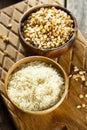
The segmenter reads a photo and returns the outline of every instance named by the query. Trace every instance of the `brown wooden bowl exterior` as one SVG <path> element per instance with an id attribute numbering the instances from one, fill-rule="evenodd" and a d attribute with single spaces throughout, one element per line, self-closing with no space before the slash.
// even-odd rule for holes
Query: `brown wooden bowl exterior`
<path id="1" fill-rule="evenodd" d="M 5 88 L 8 99 L 12 102 L 12 104 L 22 111 L 28 113 L 33 114 L 37 114 L 41 115 L 42 114 L 46 114 L 54 110 L 61 105 L 61 104 L 64 100 L 68 92 L 68 79 L 67 75 L 63 69 L 58 63 L 51 59 L 46 57 L 40 56 L 31 56 L 26 58 L 25 58 L 15 63 L 9 70 L 6 76 L 5 81 Z M 53 64 L 51 65 L 53 66 L 57 69 L 58 69 L 60 73 L 63 77 L 65 82 L 65 86 L 64 84 L 65 88 L 65 90 L 63 94 L 61 99 L 59 100 L 57 104 L 52 107 L 45 110 L 39 111 L 26 111 L 21 108 L 14 103 L 9 96 L 7 91 L 8 87 L 8 84 L 9 78 L 11 75 L 15 70 L 16 68 L 17 70 L 17 67 L 21 65 L 22 64 L 23 64 L 34 61 L 39 61 L 37 60 L 45 62 L 49 64 Z"/>
<path id="2" fill-rule="evenodd" d="M 26 49 L 30 51 L 34 54 L 38 54 L 44 56 L 50 57 L 53 58 L 58 56 L 59 55 L 64 54 L 68 49 L 69 51 L 69 49 L 73 43 L 75 39 L 78 27 L 77 28 L 77 23 L 75 18 L 70 11 L 69 11 L 65 8 L 58 5 L 48 4 L 42 5 L 44 4 L 40 5 L 39 5 L 32 8 L 25 12 L 21 18 L 19 22 L 19 31 L 18 29 L 19 35 L 21 42 L 25 48 Z M 29 13 L 30 14 L 37 11 L 37 10 L 41 8 L 41 7 L 45 7 L 43 8 L 48 7 L 54 7 L 58 9 L 60 9 L 64 11 L 69 15 L 70 15 L 74 23 L 74 31 L 73 35 L 69 40 L 69 41 L 65 43 L 65 44 L 55 48 L 47 49 L 40 49 L 36 47 L 28 42 L 27 43 L 23 37 L 22 33 L 20 32 L 22 32 L 21 28 L 23 27 L 21 26 L 23 22 L 27 17 L 28 15 L 29 17 Z"/>

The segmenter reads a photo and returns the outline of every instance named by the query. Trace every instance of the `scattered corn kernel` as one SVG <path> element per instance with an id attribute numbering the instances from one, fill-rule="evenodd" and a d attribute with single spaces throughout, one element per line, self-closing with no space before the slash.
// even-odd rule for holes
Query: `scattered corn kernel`
<path id="1" fill-rule="evenodd" d="M 79 97 L 80 98 L 82 99 L 84 96 L 85 95 L 80 94 Z"/>
<path id="2" fill-rule="evenodd" d="M 79 74 L 82 75 L 86 73 L 85 71 L 79 71 Z"/>
<path id="3" fill-rule="evenodd" d="M 6 42 L 10 41 L 9 40 L 7 36 L 2 34 L 0 34 L 0 39 L 1 39 Z"/>
<path id="4" fill-rule="evenodd" d="M 74 68 L 74 72 L 78 72 L 79 70 L 79 69 L 76 65 Z"/>
<path id="5" fill-rule="evenodd" d="M 4 37 L 3 40 L 3 41 L 8 42 L 9 40 L 9 38 L 8 37 Z"/>
<path id="6" fill-rule="evenodd" d="M 87 94 L 85 94 L 85 98 L 87 98 Z"/>
<path id="7" fill-rule="evenodd" d="M 12 27 L 12 23 L 9 23 L 8 26 L 8 28 L 11 28 Z"/>
<path id="8" fill-rule="evenodd" d="M 86 106 L 86 104 L 83 103 L 82 106 L 84 109 Z"/>
<path id="9" fill-rule="evenodd" d="M 77 105 L 77 109 L 80 109 L 81 107 L 81 105 Z"/>

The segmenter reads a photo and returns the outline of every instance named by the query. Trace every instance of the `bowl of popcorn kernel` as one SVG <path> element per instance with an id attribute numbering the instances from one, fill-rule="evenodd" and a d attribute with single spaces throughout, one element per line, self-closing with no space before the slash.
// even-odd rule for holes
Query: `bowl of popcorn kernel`
<path id="1" fill-rule="evenodd" d="M 9 70 L 6 76 L 5 83 L 5 87 L 6 93 L 8 97 L 12 104 L 20 110 L 26 113 L 37 114 L 46 114 L 58 108 L 63 102 L 68 92 L 68 77 L 65 71 L 64 70 L 58 63 L 51 59 L 47 57 L 41 56 L 30 56 L 26 58 L 24 58 L 15 63 Z"/>
<path id="2" fill-rule="evenodd" d="M 57 5 L 39 5 L 30 9 L 24 13 L 19 22 L 19 36 L 22 44 L 28 51 L 32 51 L 34 53 L 32 54 L 37 54 L 49 57 L 57 57 L 57 56 L 65 53 L 70 48 L 74 41 L 76 36 L 77 30 L 77 23 L 75 18 L 70 11 L 67 10 L 67 9 Z"/>

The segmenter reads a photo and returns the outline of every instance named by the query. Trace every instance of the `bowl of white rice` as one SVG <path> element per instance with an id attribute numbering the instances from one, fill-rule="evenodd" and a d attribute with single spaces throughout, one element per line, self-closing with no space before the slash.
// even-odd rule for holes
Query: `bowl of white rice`
<path id="1" fill-rule="evenodd" d="M 34 114 L 44 114 L 50 112 L 54 110 L 60 106 L 64 100 L 67 94 L 68 90 L 68 78 L 66 73 L 64 70 L 58 63 L 51 59 L 46 57 L 40 56 L 32 56 L 25 58 L 15 63 L 9 70 L 6 76 L 5 83 L 5 87 L 6 93 L 9 99 L 13 105 L 24 112 Z"/>

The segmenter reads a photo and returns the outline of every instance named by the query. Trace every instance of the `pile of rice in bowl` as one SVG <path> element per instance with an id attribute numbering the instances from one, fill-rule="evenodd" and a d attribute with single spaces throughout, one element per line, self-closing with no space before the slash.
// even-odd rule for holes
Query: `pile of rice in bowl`
<path id="1" fill-rule="evenodd" d="M 51 107 L 57 103 L 61 98 L 64 91 L 64 79 L 58 71 L 57 69 L 56 69 L 51 65 L 41 61 L 34 61 L 29 63 L 23 64 L 10 76 L 8 86 L 8 94 L 11 100 L 18 106 L 22 109 L 26 111 L 39 111 L 47 109 Z"/>

